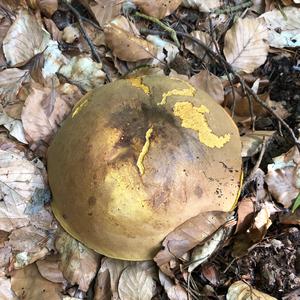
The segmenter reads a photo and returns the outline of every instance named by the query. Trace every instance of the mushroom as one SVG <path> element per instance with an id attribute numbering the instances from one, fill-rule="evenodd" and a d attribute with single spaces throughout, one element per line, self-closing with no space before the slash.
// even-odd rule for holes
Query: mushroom
<path id="1" fill-rule="evenodd" d="M 235 205 L 241 181 L 241 146 L 238 129 L 226 111 L 202 90 L 197 90 L 186 81 L 164 76 L 153 75 L 128 79 L 122 79 L 93 90 L 86 94 L 76 105 L 49 147 L 48 159 L 49 182 L 53 195 L 52 208 L 55 216 L 66 231 L 87 246 L 104 255 L 118 259 L 135 260 L 152 259 L 166 235 L 181 224 L 200 213 L 208 211 L 230 211 Z"/>

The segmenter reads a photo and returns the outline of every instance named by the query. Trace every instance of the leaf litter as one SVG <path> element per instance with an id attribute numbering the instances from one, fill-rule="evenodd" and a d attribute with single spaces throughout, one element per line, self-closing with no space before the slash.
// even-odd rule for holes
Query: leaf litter
<path id="1" fill-rule="evenodd" d="M 93 299 L 151 299 L 155 297 L 167 297 L 172 300 L 198 299 L 202 296 L 232 299 L 260 297 L 266 299 L 294 297 L 300 286 L 299 273 L 299 207 L 298 149 L 288 140 L 288 133 L 278 125 L 278 120 L 248 94 L 245 83 L 281 118 L 297 132 L 300 127 L 297 104 L 300 84 L 297 75 L 299 64 L 295 55 L 298 46 L 299 24 L 297 17 L 300 9 L 293 1 L 283 1 L 284 8 L 277 9 L 272 2 L 254 1 L 252 6 L 246 1 L 230 1 L 230 8 L 219 1 L 186 0 L 182 1 L 131 1 L 135 4 L 121 1 L 68 1 L 82 18 L 80 23 L 69 7 L 54 0 L 32 1 L 12 1 L 0 5 L 0 66 L 1 70 L 0 89 L 1 112 L 0 121 L 0 298 L 7 299 Z M 189 221 L 170 233 L 162 243 L 164 247 L 157 255 L 154 262 L 130 262 L 101 257 L 59 229 L 49 206 L 50 196 L 44 164 L 47 148 L 53 136 L 74 105 L 87 91 L 124 75 L 143 74 L 152 72 L 170 74 L 189 79 L 193 85 L 204 90 L 233 115 L 242 135 L 245 180 L 237 210 L 235 235 L 232 226 L 225 228 L 226 218 L 225 213 L 217 213 L 217 220 L 212 221 L 208 216 Z M 136 9 L 155 19 L 135 18 Z M 176 34 L 181 46 L 176 46 L 171 32 Z M 241 82 L 236 74 L 245 80 Z"/>

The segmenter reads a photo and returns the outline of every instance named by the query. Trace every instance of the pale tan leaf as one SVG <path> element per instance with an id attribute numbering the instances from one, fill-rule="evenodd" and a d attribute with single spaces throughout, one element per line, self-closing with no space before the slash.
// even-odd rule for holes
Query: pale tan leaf
<path id="1" fill-rule="evenodd" d="M 112 51 L 115 56 L 122 60 L 131 62 L 135 62 L 141 60 L 155 58 L 157 50 L 155 46 L 151 43 L 138 36 L 138 31 L 134 24 L 130 22 L 123 16 L 119 16 L 106 25 L 104 29 L 105 36 L 106 42 L 108 46 Z"/>
<path id="2" fill-rule="evenodd" d="M 173 283 L 171 279 L 166 275 L 163 272 L 159 271 L 159 278 L 160 282 L 168 296 L 169 300 L 188 300 L 188 296 L 187 293 L 183 287 L 182 287 L 177 283 L 178 284 Z"/>
<path id="3" fill-rule="evenodd" d="M 300 192 L 300 155 L 299 151 L 296 146 L 295 146 L 286 153 L 278 157 L 273 158 L 274 163 L 268 165 L 268 172 L 266 176 L 265 181 L 268 185 L 268 189 L 277 202 L 281 203 L 286 209 L 291 206 L 294 200 Z"/>
<path id="4" fill-rule="evenodd" d="M 248 18 L 242 19 L 240 18 L 227 32 L 225 36 L 224 47 L 224 54 L 228 63 L 230 63 L 234 70 L 239 71 L 243 71 L 249 74 L 264 63 L 267 57 L 269 47 L 267 42 L 268 34 L 264 21 L 260 19 L 252 19 Z"/>
<path id="5" fill-rule="evenodd" d="M 49 41 L 50 36 L 41 26 L 37 20 L 36 17 L 30 14 L 28 10 L 20 10 L 16 19 L 13 24 L 8 31 L 6 36 L 3 41 L 3 49 L 7 62 L 12 66 L 20 66 L 25 64 L 35 55 L 44 51 Z"/>
<path id="6" fill-rule="evenodd" d="M 60 259 L 59 260 L 59 255 L 50 255 L 52 256 L 48 256 L 43 260 L 38 260 L 36 263 L 37 266 L 39 271 L 42 276 L 43 277 L 48 280 L 57 283 L 62 283 L 66 282 L 65 278 L 63 276 L 62 272 L 59 267 Z"/>
<path id="7" fill-rule="evenodd" d="M 27 70 L 22 70 L 15 68 L 11 68 L 0 72 L 0 102 L 3 107 L 4 107 L 8 104 L 10 104 L 16 102 L 17 95 L 23 83 L 28 82 L 29 76 L 29 74 Z"/>
<path id="8" fill-rule="evenodd" d="M 182 3 L 183 6 L 190 8 L 198 9 L 201 12 L 209 12 L 223 5 L 224 4 L 223 1 L 219 0 L 208 0 L 210 1 L 204 0 L 183 0 Z"/>
<path id="9" fill-rule="evenodd" d="M 21 269 L 29 265 L 30 265 L 40 259 L 42 259 L 47 255 L 49 254 L 49 249 L 48 249 L 44 247 L 40 251 L 31 253 L 29 252 L 23 251 L 25 252 L 20 252 L 14 255 L 13 260 L 13 268 L 14 270 Z"/>
<path id="10" fill-rule="evenodd" d="M 280 48 L 287 47 L 300 47 L 300 8 L 291 6 L 292 7 L 285 7 L 280 10 L 278 9 L 274 9 L 261 15 L 260 18 L 264 18 L 267 24 L 269 31 L 268 38 L 269 42 L 272 47 Z"/>
<path id="11" fill-rule="evenodd" d="M 201 213 L 190 219 L 175 229 L 175 230 L 168 234 L 162 244 L 164 248 L 158 252 L 154 259 L 158 266 L 161 266 L 169 262 L 172 258 L 176 257 L 178 258 L 191 249 L 202 242 L 217 230 L 223 225 L 224 225 L 229 218 L 230 214 L 226 212 L 215 211 Z"/>
<path id="12" fill-rule="evenodd" d="M 77 40 L 78 40 L 80 36 L 80 32 L 78 28 L 73 25 L 69 25 L 65 27 L 63 31 L 62 38 L 65 42 L 71 44 Z"/>
<path id="13" fill-rule="evenodd" d="M 12 292 L 11 285 L 11 280 L 8 278 L 4 277 L 0 277 L 0 299 L 3 300 L 17 300 L 17 298 L 13 291 Z"/>
<path id="14" fill-rule="evenodd" d="M 61 294 L 62 288 L 60 284 L 54 283 L 47 280 L 42 277 L 39 272 L 35 264 L 32 264 L 24 268 L 13 272 L 11 279 L 11 283 L 12 289 L 19 298 L 19 299 L 26 300 L 61 300 Z"/>
<path id="15" fill-rule="evenodd" d="M 230 286 L 227 294 L 226 297 L 227 300 L 275 300 L 277 299 L 266 294 L 255 289 L 242 281 L 237 281 Z"/>
<path id="16" fill-rule="evenodd" d="M 74 56 L 68 63 L 64 65 L 59 69 L 59 73 L 70 80 L 74 84 L 75 84 L 85 91 L 88 91 L 97 87 L 103 84 L 105 79 L 105 74 L 102 70 L 102 63 L 98 63 L 93 61 L 90 57 L 86 56 Z"/>
<path id="17" fill-rule="evenodd" d="M 190 79 L 190 81 L 196 88 L 201 89 L 203 90 L 213 98 L 218 104 L 222 104 L 224 101 L 224 94 L 223 85 L 221 79 L 216 76 L 208 71 L 209 70 L 202 70 L 197 74 L 193 75 Z"/>
<path id="18" fill-rule="evenodd" d="M 139 9 L 147 15 L 160 19 L 161 19 L 171 14 L 178 8 L 182 1 L 183 0 L 171 0 L 173 1 L 167 0 L 155 0 L 151 1 L 145 0 L 133 0 L 133 3 L 137 5 Z"/>
<path id="19" fill-rule="evenodd" d="M 108 23 L 113 19 L 118 16 L 121 15 L 121 10 L 123 2 L 122 0 L 96 0 L 89 4 L 89 6 L 100 26 L 103 26 Z"/>
<path id="20" fill-rule="evenodd" d="M 70 112 L 74 104 L 81 98 L 82 94 L 76 86 L 68 84 L 63 84 L 56 89 L 44 88 L 37 86 L 33 87 L 32 91 L 26 100 L 22 113 L 22 120 L 25 132 L 27 136 L 27 141 L 36 147 L 40 146 L 44 143 L 48 144 L 50 140 L 57 130 L 61 123 Z"/>
<path id="21" fill-rule="evenodd" d="M 62 271 L 64 276 L 70 283 L 74 284 L 78 284 L 80 289 L 83 291 L 87 291 L 91 282 L 94 278 L 96 274 L 98 267 L 100 255 L 95 252 L 74 239 L 68 234 L 65 232 L 61 231 L 56 240 L 55 243 L 56 248 L 60 254 L 61 258 L 60 268 Z"/>
<path id="22" fill-rule="evenodd" d="M 156 285 L 155 280 L 157 276 L 154 265 L 152 261 L 148 261 L 144 262 L 137 262 L 127 267 L 121 274 L 118 285 L 118 293 L 121 300 L 151 300 L 156 292 Z"/>

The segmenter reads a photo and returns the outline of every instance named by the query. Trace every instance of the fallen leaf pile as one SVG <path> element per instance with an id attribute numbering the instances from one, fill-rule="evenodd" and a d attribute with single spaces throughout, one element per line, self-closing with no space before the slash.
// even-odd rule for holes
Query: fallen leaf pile
<path id="1" fill-rule="evenodd" d="M 213 299 L 299 299 L 300 281 L 300 160 L 299 147 L 291 142 L 290 136 L 282 121 L 286 122 L 298 138 L 300 130 L 299 107 L 300 83 L 299 79 L 300 9 L 298 0 L 271 1 L 167 0 L 146 1 L 142 0 L 77 0 L 69 1 L 47 0 L 10 0 L 0 2 L 0 300 L 78 299 L 111 300 L 168 299 L 172 300 Z M 74 239 L 59 226 L 51 212 L 51 192 L 48 185 L 46 159 L 48 146 L 78 100 L 86 93 L 99 86 L 124 77 L 131 78 L 148 74 L 164 74 L 188 80 L 195 87 L 203 90 L 227 110 L 240 129 L 245 180 L 235 214 L 213 211 L 193 217 L 167 235 L 162 242 L 162 247 L 152 261 L 130 262 L 101 256 Z M 245 84 L 260 98 L 264 105 L 255 101 Z"/>

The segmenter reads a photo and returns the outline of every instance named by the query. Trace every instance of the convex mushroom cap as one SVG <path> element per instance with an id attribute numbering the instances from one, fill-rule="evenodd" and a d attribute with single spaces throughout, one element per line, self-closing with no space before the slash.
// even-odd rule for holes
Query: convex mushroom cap
<path id="1" fill-rule="evenodd" d="M 52 208 L 56 217 L 67 232 L 92 249 L 107 256 L 127 260 L 143 260 L 153 258 L 165 236 L 188 219 L 206 211 L 229 211 L 234 207 L 239 191 L 241 176 L 241 145 L 237 127 L 226 111 L 204 92 L 196 89 L 186 81 L 168 77 L 155 75 L 121 80 L 105 85 L 86 94 L 77 104 L 55 137 L 48 151 L 48 166 L 50 186 L 53 194 Z"/>

